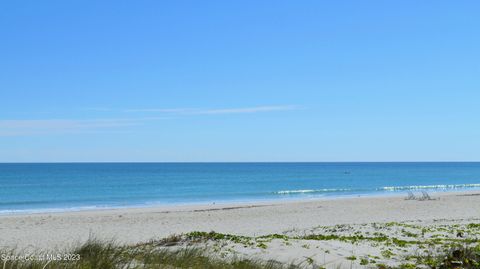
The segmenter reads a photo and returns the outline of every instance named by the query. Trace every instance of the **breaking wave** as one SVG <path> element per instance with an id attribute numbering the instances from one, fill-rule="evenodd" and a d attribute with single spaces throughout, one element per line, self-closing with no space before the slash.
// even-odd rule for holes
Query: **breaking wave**
<path id="1" fill-rule="evenodd" d="M 311 193 L 317 193 L 334 192 L 338 192 L 353 191 L 354 189 L 345 188 L 343 189 L 338 189 L 332 188 L 334 189 L 320 189 L 314 190 L 310 189 L 302 190 L 284 190 L 275 192 L 275 194 L 292 194 Z"/>
<path id="2" fill-rule="evenodd" d="M 456 189 L 469 188 L 473 188 L 480 187 L 480 184 L 442 184 L 440 185 L 423 185 L 403 186 L 390 186 L 378 188 L 377 190 L 393 191 L 402 190 L 407 190 L 428 189 Z"/>
<path id="3" fill-rule="evenodd" d="M 336 188 L 314 189 L 286 190 L 277 191 L 273 194 L 283 195 L 296 194 L 304 194 L 323 193 L 346 192 L 360 192 L 383 191 L 396 191 L 419 190 L 431 189 L 434 190 L 448 190 L 457 189 L 476 188 L 480 188 L 480 183 L 476 183 L 474 184 L 451 184 L 429 185 L 423 185 L 401 186 L 388 186 L 370 189 L 366 188 Z"/>

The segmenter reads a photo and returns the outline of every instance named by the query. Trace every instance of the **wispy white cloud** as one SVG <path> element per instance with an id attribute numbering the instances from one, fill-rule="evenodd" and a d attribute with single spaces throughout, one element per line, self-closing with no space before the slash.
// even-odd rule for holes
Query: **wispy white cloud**
<path id="1" fill-rule="evenodd" d="M 187 115 L 204 115 L 235 114 L 241 114 L 254 113 L 269 112 L 280 111 L 295 110 L 300 108 L 294 105 L 279 105 L 277 106 L 259 106 L 253 107 L 231 108 L 207 109 L 179 108 L 156 108 L 134 109 L 128 109 L 123 111 L 128 112 L 153 112 L 174 114 Z"/>
<path id="2" fill-rule="evenodd" d="M 106 118 L 84 119 L 44 119 L 0 120 L 0 136 L 17 136 L 26 135 L 47 134 L 80 133 L 95 132 L 109 130 L 118 130 L 124 127 L 143 125 L 150 121 L 166 119 L 191 115 L 215 115 L 238 114 L 245 114 L 294 110 L 299 109 L 299 106 L 289 105 L 282 105 L 280 106 L 263 106 L 236 108 L 204 109 L 180 108 L 163 108 L 133 109 L 122 110 L 125 112 L 138 112 L 157 113 L 155 117 L 123 118 Z M 114 111 L 116 110 L 105 108 L 94 108 L 98 111 Z"/>
<path id="3" fill-rule="evenodd" d="M 150 118 L 142 118 L 134 119 L 124 118 L 102 119 L 88 119 L 84 120 L 68 119 L 40 119 L 18 120 L 0 120 L 0 136 L 16 136 L 21 135 L 44 134 L 67 133 L 72 133 L 83 132 L 106 129 L 117 128 L 128 126 L 134 126 L 143 124 L 145 121 L 163 119 L 158 117 L 154 117 Z"/>

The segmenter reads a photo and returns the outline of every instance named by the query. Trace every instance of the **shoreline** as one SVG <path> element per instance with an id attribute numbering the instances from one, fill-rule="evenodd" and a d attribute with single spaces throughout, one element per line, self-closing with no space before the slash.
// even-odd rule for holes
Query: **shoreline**
<path id="1" fill-rule="evenodd" d="M 120 243 L 133 244 L 194 231 L 210 231 L 249 236 L 257 236 L 276 233 L 280 234 L 290 231 L 307 231 L 315 227 L 327 225 L 374 223 L 382 223 L 394 221 L 416 221 L 428 224 L 438 219 L 464 220 L 480 218 L 480 191 L 464 191 L 460 192 L 430 193 L 434 200 L 405 200 L 405 195 L 382 197 L 366 197 L 331 199 L 321 199 L 297 201 L 279 201 L 272 203 L 225 204 L 186 206 L 167 206 L 143 208 L 99 210 L 87 211 L 27 214 L 19 215 L 0 215 L 0 247 L 12 247 L 42 249 L 55 249 L 68 247 L 75 243 L 84 242 L 93 236 L 103 239 L 113 239 Z"/>
<path id="2" fill-rule="evenodd" d="M 425 190 L 421 188 L 408 190 L 399 190 L 379 193 L 357 194 L 333 195 L 312 195 L 309 197 L 305 195 L 291 194 L 283 194 L 283 197 L 269 198 L 226 200 L 221 200 L 213 201 L 168 203 L 154 202 L 142 204 L 119 206 L 104 206 L 98 205 L 69 207 L 65 208 L 57 207 L 59 208 L 20 209 L 8 210 L 0 210 L 0 218 L 7 216 L 22 216 L 48 214 L 57 214 L 85 212 L 133 210 L 154 209 L 162 209 L 170 211 L 175 211 L 184 208 L 195 208 L 216 207 L 221 206 L 232 207 L 253 206 L 258 205 L 292 203 L 345 199 L 372 198 L 405 197 L 408 192 L 417 193 Z M 426 190 L 429 194 L 436 195 L 440 195 L 460 193 L 480 193 L 480 189 L 476 188 L 471 188 L 467 189 L 452 189 Z"/>

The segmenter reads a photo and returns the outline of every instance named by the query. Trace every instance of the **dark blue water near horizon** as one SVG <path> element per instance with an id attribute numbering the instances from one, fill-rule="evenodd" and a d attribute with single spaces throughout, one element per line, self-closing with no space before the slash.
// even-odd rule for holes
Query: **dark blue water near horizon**
<path id="1" fill-rule="evenodd" d="M 283 199 L 301 199 L 358 195 L 380 195 L 413 191 L 451 191 L 480 189 L 480 163 L 475 162 L 435 163 L 426 163 L 421 163 L 0 163 L 0 213 L 59 211 L 100 208 L 127 207 L 174 204 L 251 201 Z"/>

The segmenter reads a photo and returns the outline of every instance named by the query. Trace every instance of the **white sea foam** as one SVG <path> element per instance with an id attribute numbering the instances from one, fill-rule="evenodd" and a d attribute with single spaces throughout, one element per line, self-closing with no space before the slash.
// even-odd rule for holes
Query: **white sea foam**
<path id="1" fill-rule="evenodd" d="M 122 208 L 122 207 L 97 206 L 78 206 L 80 207 L 51 208 L 47 208 L 25 209 L 14 209 L 0 210 L 0 215 L 5 215 L 26 214 L 49 213 L 75 212 L 79 211 L 98 210 L 109 209 Z M 124 207 L 127 208 L 129 207 Z"/>
<path id="2" fill-rule="evenodd" d="M 402 186 L 390 186 L 378 188 L 377 190 L 392 191 L 403 190 L 407 190 L 428 189 L 456 189 L 469 188 L 473 188 L 480 187 L 480 184 L 441 184 L 439 185 L 422 185 Z"/>
<path id="3" fill-rule="evenodd" d="M 358 191 L 362 192 L 383 191 L 421 190 L 426 189 L 444 190 L 453 189 L 478 188 L 480 188 L 480 183 L 476 183 L 472 184 L 451 184 L 429 185 L 422 185 L 400 186 L 388 186 L 370 189 L 366 188 L 360 188 L 356 189 L 348 188 L 336 188 L 314 189 L 287 190 L 276 191 L 274 194 L 284 195 L 295 194 L 321 193 L 341 192 Z"/>
<path id="4" fill-rule="evenodd" d="M 350 191 L 353 189 L 319 189 L 313 190 L 315 189 L 297 190 L 284 190 L 275 192 L 275 194 L 293 194 L 310 193 L 314 193 L 331 192 L 335 192 Z"/>

